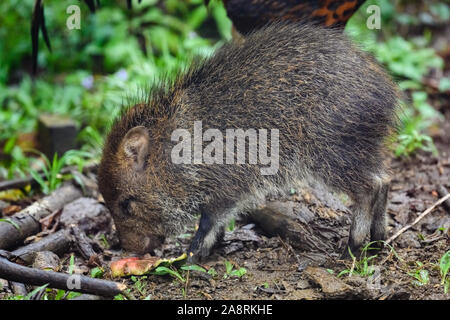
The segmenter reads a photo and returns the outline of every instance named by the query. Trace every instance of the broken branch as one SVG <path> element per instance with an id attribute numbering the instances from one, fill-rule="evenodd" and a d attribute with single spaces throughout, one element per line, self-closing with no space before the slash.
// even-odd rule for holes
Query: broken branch
<path id="1" fill-rule="evenodd" d="M 50 271 L 46 271 L 25 267 L 15 263 L 11 262 L 5 258 L 0 256 L 0 278 L 3 278 L 9 281 L 14 281 L 39 286 L 46 284 L 51 288 L 55 288 L 103 296 L 111 297 L 119 294 L 123 294 L 126 287 L 125 285 L 111 281 L 91 278 L 86 276 L 76 274 L 72 275 Z"/>
<path id="2" fill-rule="evenodd" d="M 39 220 L 60 209 L 66 204 L 82 196 L 81 191 L 77 188 L 71 185 L 67 185 L 58 189 L 48 196 L 34 203 L 33 204 L 10 217 L 11 223 L 5 222 L 0 222 L 0 249 L 9 249 L 22 243 L 25 238 L 40 231 L 40 225 Z"/>
<path id="3" fill-rule="evenodd" d="M 27 264 L 31 264 L 32 263 L 37 252 L 42 251 L 50 251 L 58 255 L 62 254 L 68 251 L 70 247 L 71 243 L 71 238 L 68 230 L 63 229 L 47 236 L 41 240 L 20 248 L 12 252 L 12 253 Z"/>

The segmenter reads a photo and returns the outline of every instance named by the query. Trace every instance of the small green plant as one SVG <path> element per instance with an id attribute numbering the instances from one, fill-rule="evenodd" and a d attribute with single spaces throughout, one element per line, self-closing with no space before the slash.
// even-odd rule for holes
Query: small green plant
<path id="1" fill-rule="evenodd" d="M 91 270 L 91 277 L 94 278 L 103 278 L 104 273 L 104 269 L 100 267 L 96 267 L 92 269 Z"/>
<path id="2" fill-rule="evenodd" d="M 226 272 L 224 275 L 224 279 L 228 278 L 229 277 L 236 277 L 240 278 L 244 276 L 247 272 L 247 270 L 246 269 L 242 267 L 238 269 L 234 269 L 234 265 L 230 262 L 231 261 L 225 260 L 224 265 L 225 263 Z"/>
<path id="3" fill-rule="evenodd" d="M 428 284 L 430 280 L 429 275 L 429 271 L 425 269 L 423 263 L 419 262 L 421 261 L 416 261 L 416 266 L 418 267 L 414 270 L 407 273 L 415 279 L 412 283 L 417 286 L 422 286 Z"/>
<path id="4" fill-rule="evenodd" d="M 8 297 L 8 300 L 30 300 L 35 294 L 44 289 L 49 285 L 47 284 L 44 285 L 36 288 L 33 291 L 29 292 L 26 296 L 18 295 Z"/>
<path id="5" fill-rule="evenodd" d="M 376 255 L 367 257 L 367 256 L 362 257 L 360 260 L 357 260 L 355 256 L 350 252 L 351 258 L 354 260 L 350 269 L 345 269 L 338 274 L 338 278 L 346 274 L 350 277 L 355 274 L 361 276 L 366 277 L 371 276 L 374 272 L 375 271 L 374 266 L 369 264 L 369 262 L 375 258 L 376 258 Z"/>
<path id="6" fill-rule="evenodd" d="M 398 144 L 395 150 L 395 154 L 397 157 L 402 156 L 409 156 L 417 150 L 421 150 L 430 152 L 435 153 L 437 152 L 431 137 L 425 134 L 420 133 L 416 130 L 412 130 L 409 134 L 400 134 L 397 139 Z"/>
<path id="7" fill-rule="evenodd" d="M 340 277 L 346 274 L 350 276 L 354 274 L 365 277 L 371 276 L 375 271 L 374 265 L 370 264 L 371 261 L 377 257 L 377 255 L 370 255 L 367 253 L 371 250 L 378 250 L 378 248 L 370 247 L 373 245 L 380 242 L 380 241 L 376 241 L 372 241 L 362 248 L 361 251 L 360 259 L 358 260 L 351 251 L 349 248 L 349 253 L 352 259 L 352 265 L 350 269 L 345 269 L 336 276 Z M 391 251 L 397 258 L 401 260 L 399 256 L 396 253 L 393 247 L 387 244 L 383 240 L 382 242 L 385 246 L 389 247 Z"/>
<path id="8" fill-rule="evenodd" d="M 146 294 L 146 290 L 145 289 L 146 285 L 145 281 L 142 281 L 147 279 L 147 276 L 139 276 L 141 277 L 132 276 L 131 279 L 134 283 L 134 286 L 139 293 L 143 296 L 147 295 Z"/>
<path id="9" fill-rule="evenodd" d="M 71 165 L 76 164 L 81 171 L 83 167 L 87 158 L 91 157 L 92 154 L 78 150 L 69 150 L 61 157 L 55 154 L 51 163 L 48 158 L 43 154 L 39 152 L 36 153 L 40 154 L 44 161 L 44 165 L 42 168 L 42 174 L 36 170 L 30 168 L 29 171 L 30 174 L 33 178 L 40 186 L 41 190 L 44 194 L 48 194 L 58 188 L 64 179 L 63 175 L 61 173 L 62 168 L 67 165 Z"/>
<path id="10" fill-rule="evenodd" d="M 207 273 L 213 277 L 213 278 L 217 277 L 218 273 L 217 272 L 214 268 L 211 267 L 211 269 L 210 267 Z"/>
<path id="11" fill-rule="evenodd" d="M 193 271 L 204 272 L 208 272 L 203 267 L 196 265 L 184 265 L 183 267 L 182 265 L 180 269 L 187 271 Z"/>
<path id="12" fill-rule="evenodd" d="M 167 267 L 161 266 L 159 267 L 158 267 L 153 271 L 149 274 L 160 275 L 171 275 L 182 283 L 186 283 L 184 282 L 186 281 L 178 271 Z"/>
<path id="13" fill-rule="evenodd" d="M 442 118 L 442 115 L 437 111 L 427 102 L 428 96 L 426 92 L 422 91 L 417 91 L 412 93 L 412 108 L 408 108 L 404 107 L 404 112 L 401 119 L 402 123 L 402 127 L 397 139 L 397 145 L 395 151 L 395 156 L 409 156 L 417 150 L 421 150 L 437 154 L 437 150 L 431 137 L 426 134 L 426 130 L 432 123 L 436 119 Z"/>
<path id="14" fill-rule="evenodd" d="M 447 294 L 450 287 L 450 277 L 448 277 L 448 273 L 450 269 L 450 250 L 449 250 L 442 256 L 439 262 L 439 265 L 441 277 L 442 280 L 441 283 L 444 287 L 444 292 Z"/>

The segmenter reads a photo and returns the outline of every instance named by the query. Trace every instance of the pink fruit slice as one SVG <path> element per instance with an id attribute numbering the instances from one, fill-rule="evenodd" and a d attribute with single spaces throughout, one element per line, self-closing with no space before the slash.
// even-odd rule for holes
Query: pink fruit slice
<path id="1" fill-rule="evenodd" d="M 176 258 L 164 259 L 157 257 L 146 257 L 142 258 L 136 257 L 125 258 L 120 260 L 114 261 L 110 264 L 111 273 L 112 277 L 121 277 L 133 275 L 143 275 L 149 272 L 157 267 L 161 264 L 167 265 L 171 265 L 172 263 L 186 259 L 187 255 L 185 253 L 180 256 Z"/>

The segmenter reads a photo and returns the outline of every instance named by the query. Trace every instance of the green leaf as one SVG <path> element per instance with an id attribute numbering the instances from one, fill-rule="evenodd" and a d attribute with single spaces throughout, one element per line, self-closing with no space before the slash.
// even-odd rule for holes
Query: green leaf
<path id="1" fill-rule="evenodd" d="M 247 273 L 247 270 L 245 268 L 241 267 L 241 268 L 237 270 L 233 270 L 230 274 L 231 276 L 235 276 L 240 278 L 241 277 Z"/>
<path id="2" fill-rule="evenodd" d="M 157 267 L 153 272 L 150 273 L 157 275 L 166 275 L 168 274 L 178 279 L 182 282 L 184 283 L 185 281 L 185 279 L 177 272 L 169 268 L 163 266 L 159 266 L 161 267 Z"/>
<path id="3" fill-rule="evenodd" d="M 197 265 L 184 265 L 186 266 L 182 266 L 181 269 L 184 270 L 189 271 L 193 271 L 206 272 L 206 270 L 204 268 Z"/>
<path id="4" fill-rule="evenodd" d="M 32 296 L 33 296 L 39 292 L 40 291 L 46 288 L 50 284 L 46 284 L 42 286 L 36 288 L 25 296 L 24 299 L 25 300 L 30 300 Z"/>
<path id="5" fill-rule="evenodd" d="M 91 270 L 91 277 L 94 278 L 102 278 L 104 274 L 104 270 L 100 267 L 96 267 L 92 269 Z"/>
<path id="6" fill-rule="evenodd" d="M 224 264 L 225 262 L 226 272 L 228 274 L 230 274 L 233 268 L 233 264 L 230 261 L 226 260 L 225 260 Z"/>

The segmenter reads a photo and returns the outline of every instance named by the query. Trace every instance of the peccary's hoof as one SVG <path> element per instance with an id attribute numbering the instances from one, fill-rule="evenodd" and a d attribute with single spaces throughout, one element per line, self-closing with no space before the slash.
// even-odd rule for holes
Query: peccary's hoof
<path id="1" fill-rule="evenodd" d="M 207 249 L 207 248 L 202 247 L 195 250 L 193 247 L 194 246 L 191 246 L 188 251 L 188 254 L 187 263 L 194 264 L 204 261 L 210 254 L 210 251 L 212 251 Z"/>
<path id="2" fill-rule="evenodd" d="M 189 252 L 188 253 L 187 264 L 196 264 L 200 261 L 199 256 L 194 254 L 195 253 Z"/>
<path id="3" fill-rule="evenodd" d="M 348 244 L 340 257 L 341 260 L 352 260 L 353 258 L 354 257 L 359 258 L 360 254 L 360 249 L 358 248 L 351 248 Z"/>

